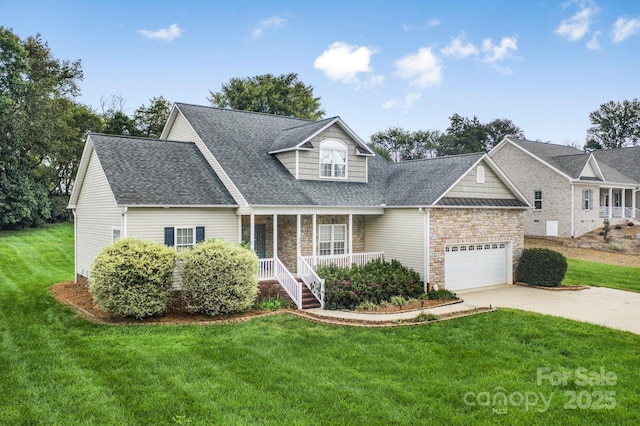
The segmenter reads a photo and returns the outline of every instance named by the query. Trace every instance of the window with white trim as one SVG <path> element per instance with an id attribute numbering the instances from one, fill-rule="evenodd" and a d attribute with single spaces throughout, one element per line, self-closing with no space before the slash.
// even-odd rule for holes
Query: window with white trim
<path id="1" fill-rule="evenodd" d="M 478 166 L 476 172 L 476 182 L 479 184 L 484 184 L 485 182 L 485 171 L 483 166 Z"/>
<path id="2" fill-rule="evenodd" d="M 112 230 L 112 243 L 115 242 L 121 238 L 121 232 L 120 228 L 116 227 L 113 227 Z"/>
<path id="3" fill-rule="evenodd" d="M 191 227 L 184 228 L 180 228 L 176 227 L 175 232 L 176 230 L 175 246 L 178 251 L 184 250 L 195 246 L 195 228 Z"/>
<path id="4" fill-rule="evenodd" d="M 320 146 L 320 177 L 327 178 L 334 178 L 345 179 L 347 176 L 347 146 L 342 142 L 335 140 L 329 140 L 321 142 Z"/>
<path id="5" fill-rule="evenodd" d="M 346 225 L 319 225 L 319 255 L 330 255 L 345 254 L 346 242 Z"/>
<path id="6" fill-rule="evenodd" d="M 541 210 L 542 208 L 542 191 L 534 191 L 534 209 L 537 210 Z"/>
<path id="7" fill-rule="evenodd" d="M 593 191 L 590 189 L 586 189 L 582 191 L 582 206 L 583 210 L 592 210 L 593 208 Z"/>

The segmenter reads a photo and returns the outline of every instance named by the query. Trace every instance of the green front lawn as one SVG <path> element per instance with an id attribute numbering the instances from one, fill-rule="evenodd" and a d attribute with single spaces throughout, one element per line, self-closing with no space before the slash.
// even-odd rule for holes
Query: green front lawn
<path id="1" fill-rule="evenodd" d="M 639 267 L 626 267 L 606 264 L 586 261 L 576 259 L 568 258 L 568 270 L 562 284 L 578 284 L 594 286 L 605 287 L 627 290 L 640 291 L 640 257 L 639 260 Z"/>
<path id="2" fill-rule="evenodd" d="M 201 326 L 102 326 L 88 322 L 54 300 L 47 289 L 53 283 L 73 278 L 72 226 L 67 225 L 0 235 L 0 424 L 389 424 L 639 424 L 640 376 L 637 361 L 640 336 L 573 321 L 505 309 L 495 313 L 472 316 L 441 323 L 398 328 L 370 329 L 321 325 L 283 315 L 237 324 Z M 610 383 L 582 383 L 584 374 L 598 378 L 602 368 Z M 556 378 L 567 374 L 567 382 L 552 386 L 548 377 Z M 501 394 L 510 397 L 505 405 L 499 405 Z M 547 411 L 540 398 L 552 399 Z M 538 368 L 546 369 L 538 385 Z"/>

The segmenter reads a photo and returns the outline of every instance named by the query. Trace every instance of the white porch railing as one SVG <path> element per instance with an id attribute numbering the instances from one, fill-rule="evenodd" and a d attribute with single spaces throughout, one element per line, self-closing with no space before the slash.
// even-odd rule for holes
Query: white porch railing
<path id="1" fill-rule="evenodd" d="M 289 271 L 279 259 L 276 256 L 273 260 L 274 270 L 274 278 L 285 290 L 294 302 L 298 309 L 302 309 L 302 288 L 301 283 L 297 281 Z"/>
<path id="2" fill-rule="evenodd" d="M 611 208 L 611 217 L 616 218 L 635 218 L 640 220 L 640 210 L 636 208 L 635 210 L 631 207 L 613 207 L 601 206 L 600 209 L 600 218 L 605 218 L 609 217 L 609 213 Z"/>
<path id="3" fill-rule="evenodd" d="M 274 261 L 273 257 L 268 259 L 259 259 L 259 263 L 257 276 L 258 280 L 264 280 L 275 279 L 274 266 Z"/>
<path id="4" fill-rule="evenodd" d="M 299 253 L 297 259 L 297 273 L 300 278 L 320 303 L 322 309 L 324 306 L 324 301 L 325 287 L 324 289 L 325 280 L 319 277 L 315 271 Z"/>
<path id="5" fill-rule="evenodd" d="M 384 256 L 383 252 L 369 252 L 367 253 L 356 253 L 340 255 L 314 256 L 304 256 L 302 257 L 308 264 L 312 266 L 314 270 L 319 267 L 334 264 L 341 267 L 350 267 L 354 264 L 361 266 L 378 259 L 382 259 Z"/>

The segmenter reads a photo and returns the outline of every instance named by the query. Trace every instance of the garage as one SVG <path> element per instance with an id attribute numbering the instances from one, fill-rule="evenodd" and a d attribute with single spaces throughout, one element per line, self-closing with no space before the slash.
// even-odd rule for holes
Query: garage
<path id="1" fill-rule="evenodd" d="M 451 291 L 503 284 L 511 282 L 511 274 L 509 265 L 511 264 L 511 244 L 507 242 L 493 242 L 489 243 L 459 244 L 445 246 L 445 288 Z"/>

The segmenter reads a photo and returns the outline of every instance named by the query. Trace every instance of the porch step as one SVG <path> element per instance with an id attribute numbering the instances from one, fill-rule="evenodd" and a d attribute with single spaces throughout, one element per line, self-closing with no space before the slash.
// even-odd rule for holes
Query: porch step
<path id="1" fill-rule="evenodd" d="M 302 283 L 300 279 L 298 279 L 302 286 L 302 309 L 309 309 L 322 307 L 320 303 L 306 285 Z"/>

